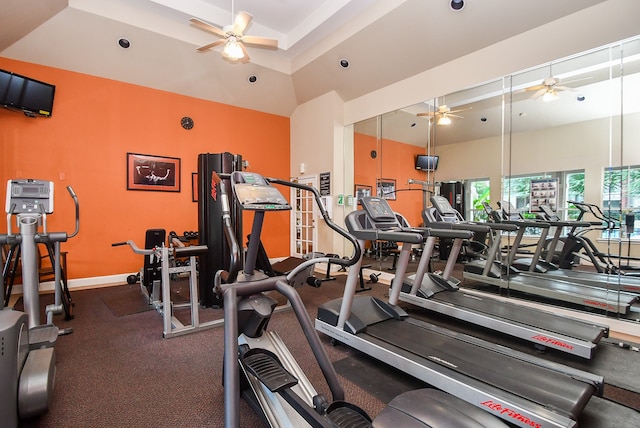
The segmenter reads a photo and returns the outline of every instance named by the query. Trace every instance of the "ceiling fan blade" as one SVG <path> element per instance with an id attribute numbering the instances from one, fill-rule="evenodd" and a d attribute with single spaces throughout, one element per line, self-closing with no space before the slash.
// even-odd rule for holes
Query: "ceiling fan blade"
<path id="1" fill-rule="evenodd" d="M 556 91 L 557 90 L 566 91 L 576 91 L 577 89 L 571 87 L 563 86 L 555 86 Z"/>
<path id="2" fill-rule="evenodd" d="M 548 91 L 548 88 L 546 87 L 544 87 L 540 89 L 530 97 L 533 99 L 538 98 L 543 95 Z"/>
<path id="3" fill-rule="evenodd" d="M 190 22 L 196 26 L 201 29 L 222 37 L 227 37 L 228 35 L 222 30 L 216 27 L 197 18 L 190 18 Z"/>
<path id="4" fill-rule="evenodd" d="M 242 40 L 244 43 L 264 46 L 274 48 L 278 48 L 278 41 L 274 39 L 252 36 L 242 36 Z"/>
<path id="5" fill-rule="evenodd" d="M 447 113 L 447 117 L 452 117 L 462 119 L 464 119 L 464 117 L 456 114 L 451 114 L 451 112 L 449 113 Z"/>
<path id="6" fill-rule="evenodd" d="M 548 88 L 547 87 L 547 85 L 541 84 L 542 85 L 537 85 L 526 88 L 524 90 L 528 92 L 529 91 L 537 91 Z"/>
<path id="7" fill-rule="evenodd" d="M 234 34 L 239 35 L 243 34 L 246 29 L 253 18 L 252 15 L 244 11 L 240 11 L 236 16 L 233 25 L 233 30 L 232 30 Z"/>
<path id="8" fill-rule="evenodd" d="M 219 40 L 197 48 L 197 51 L 201 52 L 212 49 L 213 48 L 217 46 L 225 43 L 225 40 Z"/>
<path id="9" fill-rule="evenodd" d="M 421 113 L 420 113 L 415 114 L 419 117 L 432 117 L 436 114 L 432 112 L 423 112 Z"/>
<path id="10" fill-rule="evenodd" d="M 239 42 L 238 44 L 243 52 L 244 56 L 239 62 L 245 63 L 250 61 L 250 58 L 248 52 L 246 48 L 242 42 Z"/>

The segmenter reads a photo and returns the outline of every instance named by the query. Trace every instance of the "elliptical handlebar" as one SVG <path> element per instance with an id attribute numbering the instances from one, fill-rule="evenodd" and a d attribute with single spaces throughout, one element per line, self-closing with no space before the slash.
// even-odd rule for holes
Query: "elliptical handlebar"
<path id="1" fill-rule="evenodd" d="M 355 237 L 354 237 L 345 230 L 333 222 L 329 216 L 323 204 L 318 190 L 314 187 L 275 178 L 265 177 L 266 180 L 273 183 L 304 190 L 311 192 L 314 196 L 315 201 L 326 224 L 333 230 L 348 240 L 352 244 L 354 251 L 350 258 L 346 259 L 327 258 L 327 261 L 331 261 L 332 264 L 337 264 L 345 267 L 353 265 L 360 259 L 361 253 L 361 249 Z M 317 263 L 318 259 L 312 259 Z"/>
<path id="2" fill-rule="evenodd" d="M 581 220 L 585 213 L 589 212 L 596 218 L 602 222 L 606 223 L 606 226 L 604 226 L 599 230 L 615 229 L 616 227 L 617 220 L 603 213 L 601 209 L 598 205 L 593 204 L 584 202 L 572 201 L 567 201 L 567 203 L 573 205 L 580 210 L 580 214 L 577 220 Z M 594 226 L 597 224 L 591 224 Z"/>
<path id="3" fill-rule="evenodd" d="M 316 188 L 302 184 L 276 178 L 264 177 L 267 182 L 300 189 L 311 192 L 323 218 L 330 228 L 345 238 L 353 245 L 354 251 L 350 258 L 342 259 L 323 257 L 315 258 L 307 260 L 294 268 L 285 278 L 289 281 L 305 269 L 317 263 L 328 263 L 337 264 L 346 267 L 353 265 L 361 258 L 361 249 L 356 239 L 346 231 L 332 221 L 327 212 L 321 200 L 320 194 Z M 240 260 L 240 247 L 235 236 L 231 220 L 231 212 L 228 192 L 223 179 L 229 179 L 235 184 L 234 173 L 217 173 L 214 179 L 220 186 L 220 194 L 222 210 L 224 231 L 231 255 L 231 262 L 225 283 L 233 283 L 241 269 Z M 220 276 L 223 272 L 218 272 L 216 276 L 214 288 L 217 288 L 221 286 Z"/>
<path id="4" fill-rule="evenodd" d="M 79 214 L 79 205 L 78 198 L 71 185 L 67 185 L 67 189 L 74 202 L 75 208 L 75 229 L 73 233 L 69 235 L 68 234 L 68 238 L 72 238 L 76 236 L 79 232 L 80 225 Z"/>

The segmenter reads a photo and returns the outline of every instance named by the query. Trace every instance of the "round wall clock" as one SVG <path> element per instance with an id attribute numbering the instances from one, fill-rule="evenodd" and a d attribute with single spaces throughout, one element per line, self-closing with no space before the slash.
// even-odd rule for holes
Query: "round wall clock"
<path id="1" fill-rule="evenodd" d="M 181 119 L 181 124 L 184 129 L 189 130 L 193 128 L 194 124 L 194 123 L 193 119 L 187 116 L 186 116 Z"/>

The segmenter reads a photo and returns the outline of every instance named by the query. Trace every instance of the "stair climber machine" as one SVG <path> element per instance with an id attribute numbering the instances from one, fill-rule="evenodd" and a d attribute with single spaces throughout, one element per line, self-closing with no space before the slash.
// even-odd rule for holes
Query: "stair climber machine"
<path id="1" fill-rule="evenodd" d="M 362 261 L 362 257 L 349 271 L 343 297 L 319 306 L 315 328 L 332 338 L 364 353 L 517 426 L 524 427 L 575 427 L 579 416 L 592 395 L 603 395 L 603 377 L 552 362 L 425 322 L 413 319 L 397 305 L 412 244 L 421 244 L 433 231 L 428 228 L 419 231 L 394 227 L 395 214 L 383 198 L 362 198 L 363 209 L 349 213 L 345 220 L 348 230 L 363 245 L 366 240 L 390 240 L 403 243 L 395 277 L 392 282 L 388 302 L 369 296 L 355 296 L 358 268 Z"/>
<path id="2" fill-rule="evenodd" d="M 344 401 L 344 392 L 337 375 L 299 295 L 291 284 L 300 284 L 299 275 L 308 276 L 308 271 L 318 262 L 340 264 L 346 268 L 360 259 L 362 251 L 354 238 L 332 222 L 322 204 L 317 190 L 301 184 L 264 177 L 255 173 L 237 171 L 230 174 L 221 174 L 216 180 L 220 188 L 218 193 L 222 203 L 222 216 L 231 257 L 230 271 L 219 270 L 215 275 L 214 286 L 216 292 L 222 293 L 225 319 L 224 334 L 225 427 L 239 427 L 239 400 L 242 395 L 270 426 L 277 427 L 400 427 L 507 427 L 500 420 L 452 396 L 433 389 L 421 389 L 404 393 L 397 397 L 373 420 L 361 409 Z M 311 192 L 327 225 L 354 245 L 353 257 L 343 259 L 321 256 L 305 260 L 286 275 L 269 277 L 255 270 L 256 256 L 265 213 L 292 209 L 286 199 L 272 183 L 292 187 Z M 276 291 L 288 299 L 332 395 L 332 402 L 316 391 L 277 333 L 266 328 L 277 302 L 265 293 Z M 234 196 L 243 210 L 255 211 L 244 267 L 241 271 L 241 251 L 231 222 L 229 197 L 224 182 L 219 177 L 229 177 Z"/>
<path id="3" fill-rule="evenodd" d="M 416 274 L 405 279 L 402 291 L 399 296 L 400 300 L 531 342 L 540 350 L 548 348 L 590 359 L 594 356 L 597 345 L 603 337 L 608 337 L 609 327 L 546 311 L 497 299 L 485 293 L 474 291 L 463 291 L 458 287 L 459 281 L 451 276 L 457 258 L 449 257 L 442 274 L 427 273 L 427 262 L 431 257 L 437 236 L 433 234 L 427 238 L 423 252 Z M 456 230 L 485 233 L 489 232 L 492 237 L 506 229 L 516 229 L 514 225 L 499 223 L 478 224 L 465 222 L 459 212 L 453 208 L 445 197 L 433 195 L 431 199 L 433 207 L 423 212 L 424 225 L 431 228 L 442 227 L 450 227 Z M 462 245 L 463 237 L 459 237 L 454 240 L 453 248 L 457 251 Z M 476 264 L 480 269 L 487 260 L 479 259 L 466 264 Z M 492 238 L 490 242 L 495 243 L 498 238 Z"/>
<path id="4" fill-rule="evenodd" d="M 6 208 L 7 218 L 7 234 L 0 235 L 0 245 L 6 245 L 10 247 L 6 263 L 21 261 L 21 273 L 23 285 L 24 312 L 6 308 L 0 309 L 0 335 L 2 352 L 0 353 L 0 419 L 4 427 L 17 427 L 20 420 L 37 416 L 47 411 L 51 403 L 55 378 L 55 359 L 54 346 L 58 335 L 69 334 L 72 330 L 60 330 L 53 323 L 53 316 L 66 311 L 67 319 L 71 318 L 71 299 L 65 281 L 63 286 L 60 258 L 60 244 L 77 235 L 79 228 L 79 207 L 77 197 L 72 188 L 66 187 L 75 204 L 75 230 L 70 236 L 65 232 L 47 232 L 47 215 L 54 212 L 54 185 L 52 181 L 29 180 L 9 180 L 7 186 Z M 37 244 L 43 244 L 54 251 L 55 289 L 55 303 L 46 307 L 47 324 L 40 324 L 39 279 L 37 259 Z M 13 234 L 11 221 L 16 216 L 19 233 Z M 8 300 L 3 286 L 3 303 Z M 3 273 L 6 277 L 8 268 L 6 264 Z"/>

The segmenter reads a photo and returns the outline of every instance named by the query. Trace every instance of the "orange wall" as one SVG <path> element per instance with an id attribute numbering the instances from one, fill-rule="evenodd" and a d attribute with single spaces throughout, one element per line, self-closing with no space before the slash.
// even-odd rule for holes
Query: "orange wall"
<path id="1" fill-rule="evenodd" d="M 197 154 L 229 152 L 241 154 L 250 163 L 250 169 L 270 177 L 289 178 L 290 139 L 289 118 L 259 112 L 82 74 L 1 58 L 0 68 L 56 85 L 56 91 L 52 117 L 33 119 L 12 111 L 0 108 L 0 179 L 32 178 L 55 181 L 55 212 L 47 218 L 49 231 L 74 231 L 73 203 L 65 188 L 71 184 L 78 196 L 81 214 L 80 234 L 61 246 L 67 252 L 70 278 L 81 278 L 125 273 L 137 271 L 142 263 L 142 256 L 133 254 L 127 247 L 112 248 L 110 243 L 132 239 L 143 247 L 145 229 L 162 228 L 179 233 L 198 230 L 197 203 L 192 202 L 191 173 L 197 171 Z M 181 159 L 181 192 L 127 191 L 126 186 L 126 152 L 176 157 Z M 272 257 L 289 256 L 289 213 L 277 213 L 265 219 L 264 241 L 267 252 Z M 196 125 L 187 132 L 179 124 L 182 116 L 192 116 Z M 245 232 L 250 232 L 250 217 L 245 216 Z M 0 230 L 6 233 L 6 223 L 1 221 Z"/>
<path id="2" fill-rule="evenodd" d="M 354 177 L 354 183 L 371 186 L 374 196 L 376 191 L 376 178 L 396 179 L 396 200 L 390 200 L 389 202 L 393 210 L 403 215 L 413 227 L 422 224 L 421 212 L 423 205 L 423 197 L 420 184 L 408 185 L 408 179 L 426 181 L 426 172 L 415 170 L 415 155 L 420 154 L 425 154 L 424 148 L 386 139 L 381 140 L 382 151 L 377 148 L 377 138 L 357 133 L 354 136 L 354 154 L 355 158 Z M 370 154 L 372 150 L 378 150 L 378 157 L 373 159 Z"/>

